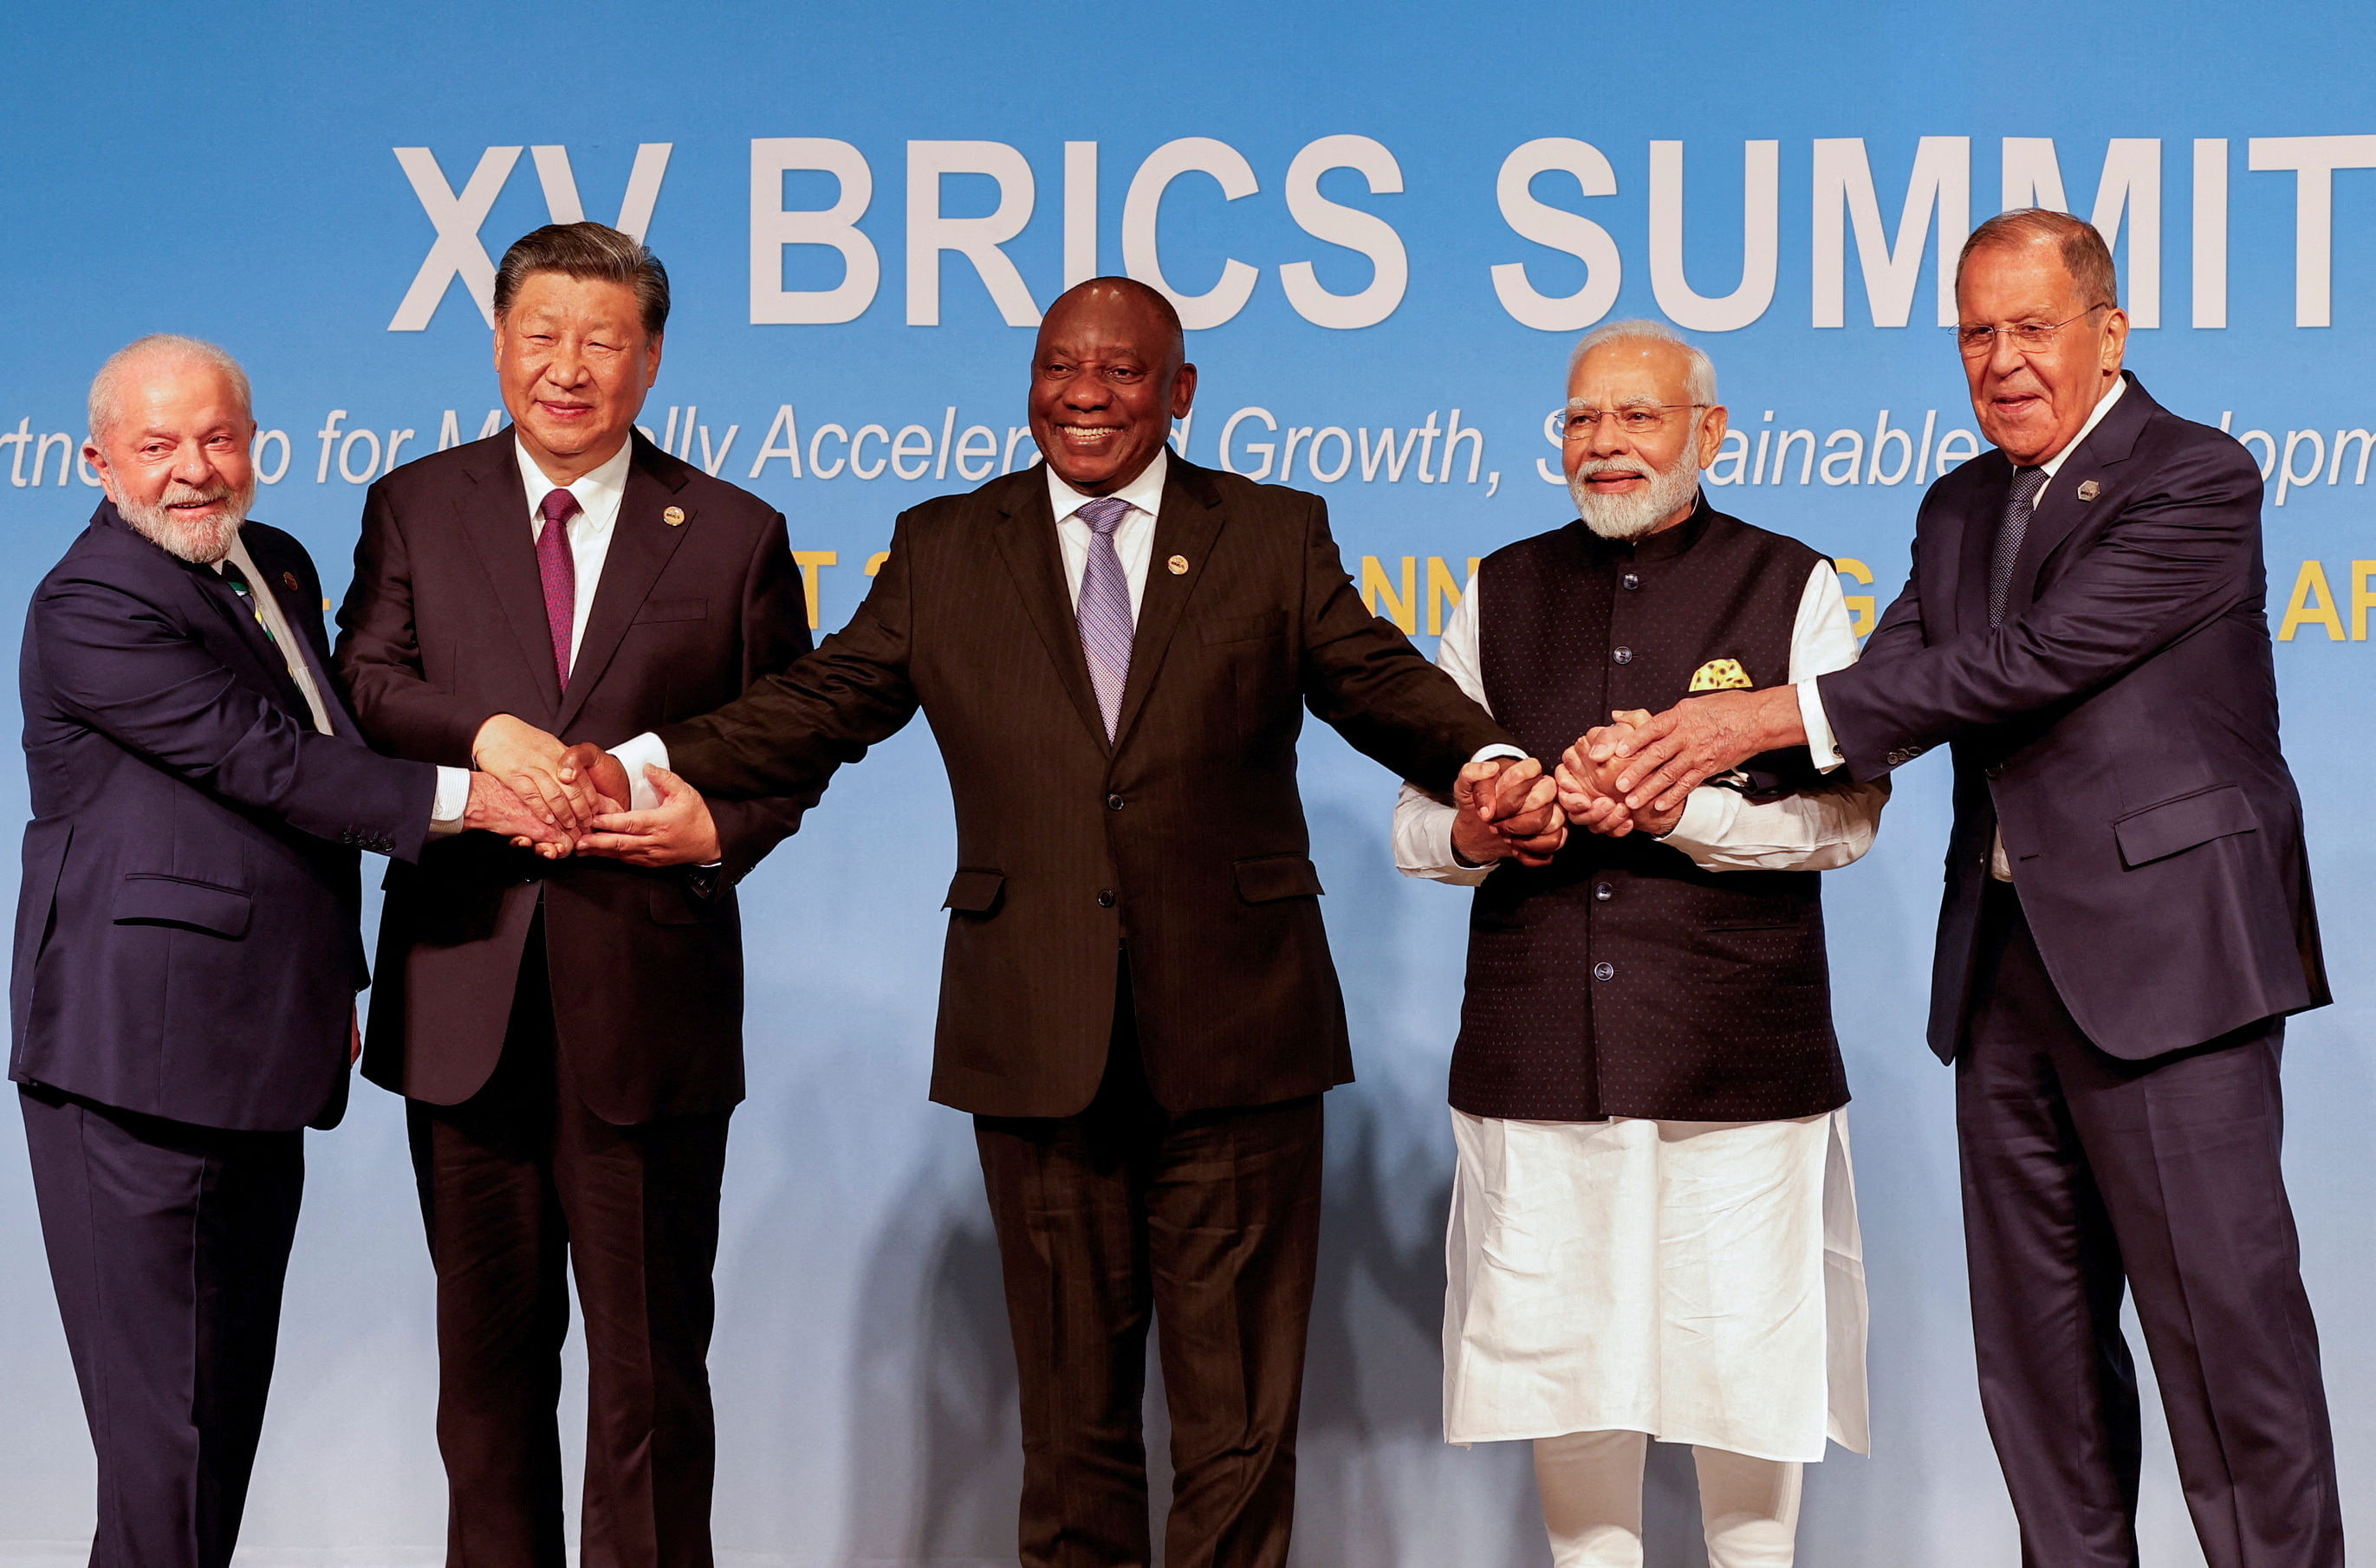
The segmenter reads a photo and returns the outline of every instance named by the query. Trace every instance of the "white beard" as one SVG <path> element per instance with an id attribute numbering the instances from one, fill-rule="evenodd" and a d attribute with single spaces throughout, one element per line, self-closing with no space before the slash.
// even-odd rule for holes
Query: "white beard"
<path id="1" fill-rule="evenodd" d="M 168 509 L 175 504 L 217 499 L 217 494 L 175 481 L 155 505 L 147 505 L 119 500 L 116 510 L 136 530 L 174 556 L 196 564 L 211 564 L 225 558 L 254 499 L 254 484 L 238 491 L 225 490 L 217 493 L 227 503 L 216 516 L 204 521 L 188 521 L 175 516 Z"/>
<path id="2" fill-rule="evenodd" d="M 1605 493 L 1593 491 L 1586 482 L 1596 474 L 1606 472 L 1641 473 L 1647 467 L 1638 457 L 1587 460 L 1569 481 L 1571 494 L 1586 525 L 1597 535 L 1613 540 L 1634 540 L 1655 531 L 1662 523 L 1694 502 L 1699 481 L 1694 423 L 1693 439 L 1688 439 L 1671 469 L 1650 470 L 1644 489 L 1631 493 Z"/>

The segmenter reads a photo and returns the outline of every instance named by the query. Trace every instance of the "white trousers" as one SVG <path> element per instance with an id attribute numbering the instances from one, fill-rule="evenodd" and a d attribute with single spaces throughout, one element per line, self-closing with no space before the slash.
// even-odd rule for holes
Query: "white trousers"
<path id="1" fill-rule="evenodd" d="M 1536 1439 L 1533 1447 L 1538 1488 L 1555 1568 L 1643 1568 L 1642 1490 L 1647 1435 L 1637 1431 L 1596 1431 Z M 1792 1568 L 1802 1480 L 1801 1464 L 1758 1459 L 1707 1446 L 1693 1446 L 1709 1568 Z"/>

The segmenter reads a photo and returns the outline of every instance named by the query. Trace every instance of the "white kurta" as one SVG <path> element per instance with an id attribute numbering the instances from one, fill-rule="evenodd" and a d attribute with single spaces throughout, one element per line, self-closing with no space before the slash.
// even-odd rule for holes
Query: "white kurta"
<path id="1" fill-rule="evenodd" d="M 1736 1123 L 1621 1119 L 1584 1123 L 1515 1122 L 1452 1112 L 1458 1159 L 1447 1241 L 1444 1415 L 1446 1439 L 1461 1444 L 1620 1429 L 1776 1461 L 1819 1461 L 1828 1438 L 1859 1453 L 1868 1450 L 1867 1301 L 1845 1110 L 1796 1121 Z M 1669 842 L 1707 871 L 1824 869 L 1849 864 L 1871 846 L 1887 787 L 1845 784 L 1759 804 L 1719 788 L 1695 790 Z M 1858 648 L 1835 575 L 1822 564 L 1811 574 L 1793 631 L 1788 680 L 1800 682 L 1853 663 Z M 1450 851 L 1451 809 L 1408 784 L 1395 814 L 1396 862 L 1407 874 L 1473 885 L 1489 872 L 1459 866 Z M 1483 605 L 1473 579 L 1443 636 L 1438 660 L 1473 698 L 1485 702 L 1477 653 Z"/>
<path id="2" fill-rule="evenodd" d="M 1867 1452 L 1866 1295 L 1845 1111 L 1795 1121 L 1727 1123 L 1626 1120 L 1582 1123 L 1526 1123 L 1451 1112 L 1458 1154 L 1447 1245 L 1448 1285 L 1443 1332 L 1445 1437 L 1460 1444 L 1619 1429 L 1777 1461 L 1819 1461 L 1827 1439 Z"/>

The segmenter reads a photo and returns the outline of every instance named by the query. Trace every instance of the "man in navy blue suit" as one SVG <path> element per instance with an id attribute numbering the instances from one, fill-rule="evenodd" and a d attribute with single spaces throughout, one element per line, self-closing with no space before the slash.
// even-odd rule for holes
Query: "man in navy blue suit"
<path id="1" fill-rule="evenodd" d="M 2281 754 L 2261 537 L 2262 474 L 2236 441 L 2164 410 L 2121 366 L 2127 328 L 2109 254 L 2096 229 L 2065 214 L 2032 209 L 2000 214 L 1972 233 L 1958 266 L 1959 343 L 1988 452 L 1941 477 L 1920 507 L 1909 580 L 1851 668 L 1796 685 L 1689 700 L 1642 728 L 1598 729 L 1563 759 L 1566 792 L 1668 809 L 1709 772 L 1795 743 L 1859 781 L 1880 778 L 1938 743 L 1953 746 L 1955 804 L 1934 972 L 1929 1042 L 1955 1070 L 1967 1247 L 1982 1402 L 2020 1524 L 2026 1565 L 2134 1568 L 2141 1442 L 2135 1372 L 2119 1314 L 2132 1289 L 2161 1394 L 2182 1485 L 2209 1568 L 2341 1568 L 2344 1544 L 2318 1344 L 2279 1160 L 2284 1017 L 2328 1002 L 2297 790 Z"/>
<path id="2" fill-rule="evenodd" d="M 251 520 L 253 421 L 246 376 L 223 350 L 188 339 L 155 336 L 113 355 L 92 384 L 86 458 L 100 475 L 107 500 L 31 598 L 19 677 L 33 818 L 27 831 L 12 978 L 13 1053 L 46 1251 L 99 1460 L 93 1568 L 220 1568 L 232 1557 L 259 1433 L 303 1180 L 303 1131 L 340 1118 L 354 1045 L 353 998 L 368 979 L 358 930 L 360 848 L 410 861 L 432 832 L 482 827 L 562 851 L 565 836 L 494 778 L 371 754 L 330 681 L 315 565 L 294 538 Z"/>

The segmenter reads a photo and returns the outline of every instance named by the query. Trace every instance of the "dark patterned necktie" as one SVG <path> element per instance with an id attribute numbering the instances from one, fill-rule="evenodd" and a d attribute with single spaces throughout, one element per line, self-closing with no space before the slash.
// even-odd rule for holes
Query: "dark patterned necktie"
<path id="1" fill-rule="evenodd" d="M 1092 534 L 1076 606 L 1078 631 L 1110 743 L 1114 738 L 1129 667 L 1135 626 L 1126 577 L 1113 540 L 1114 532 L 1130 510 L 1130 503 L 1110 495 L 1087 502 L 1075 513 L 1090 527 Z"/>
<path id="2" fill-rule="evenodd" d="M 580 510 L 577 501 L 568 489 L 556 489 L 549 493 L 539 506 L 545 524 L 538 536 L 536 552 L 552 651 L 559 685 L 565 690 L 571 666 L 571 646 L 575 607 L 575 565 L 567 534 L 567 520 Z"/>
<path id="3" fill-rule="evenodd" d="M 2043 467 L 2016 468 L 1995 538 L 1989 587 L 1989 621 L 1991 628 L 2002 624 L 2014 570 L 2037 497 L 2048 479 Z"/>
<path id="4" fill-rule="evenodd" d="M 256 599 L 249 580 L 234 561 L 226 555 L 220 562 L 220 576 L 251 613 L 269 643 L 277 647 L 278 643 L 261 605 Z"/>

